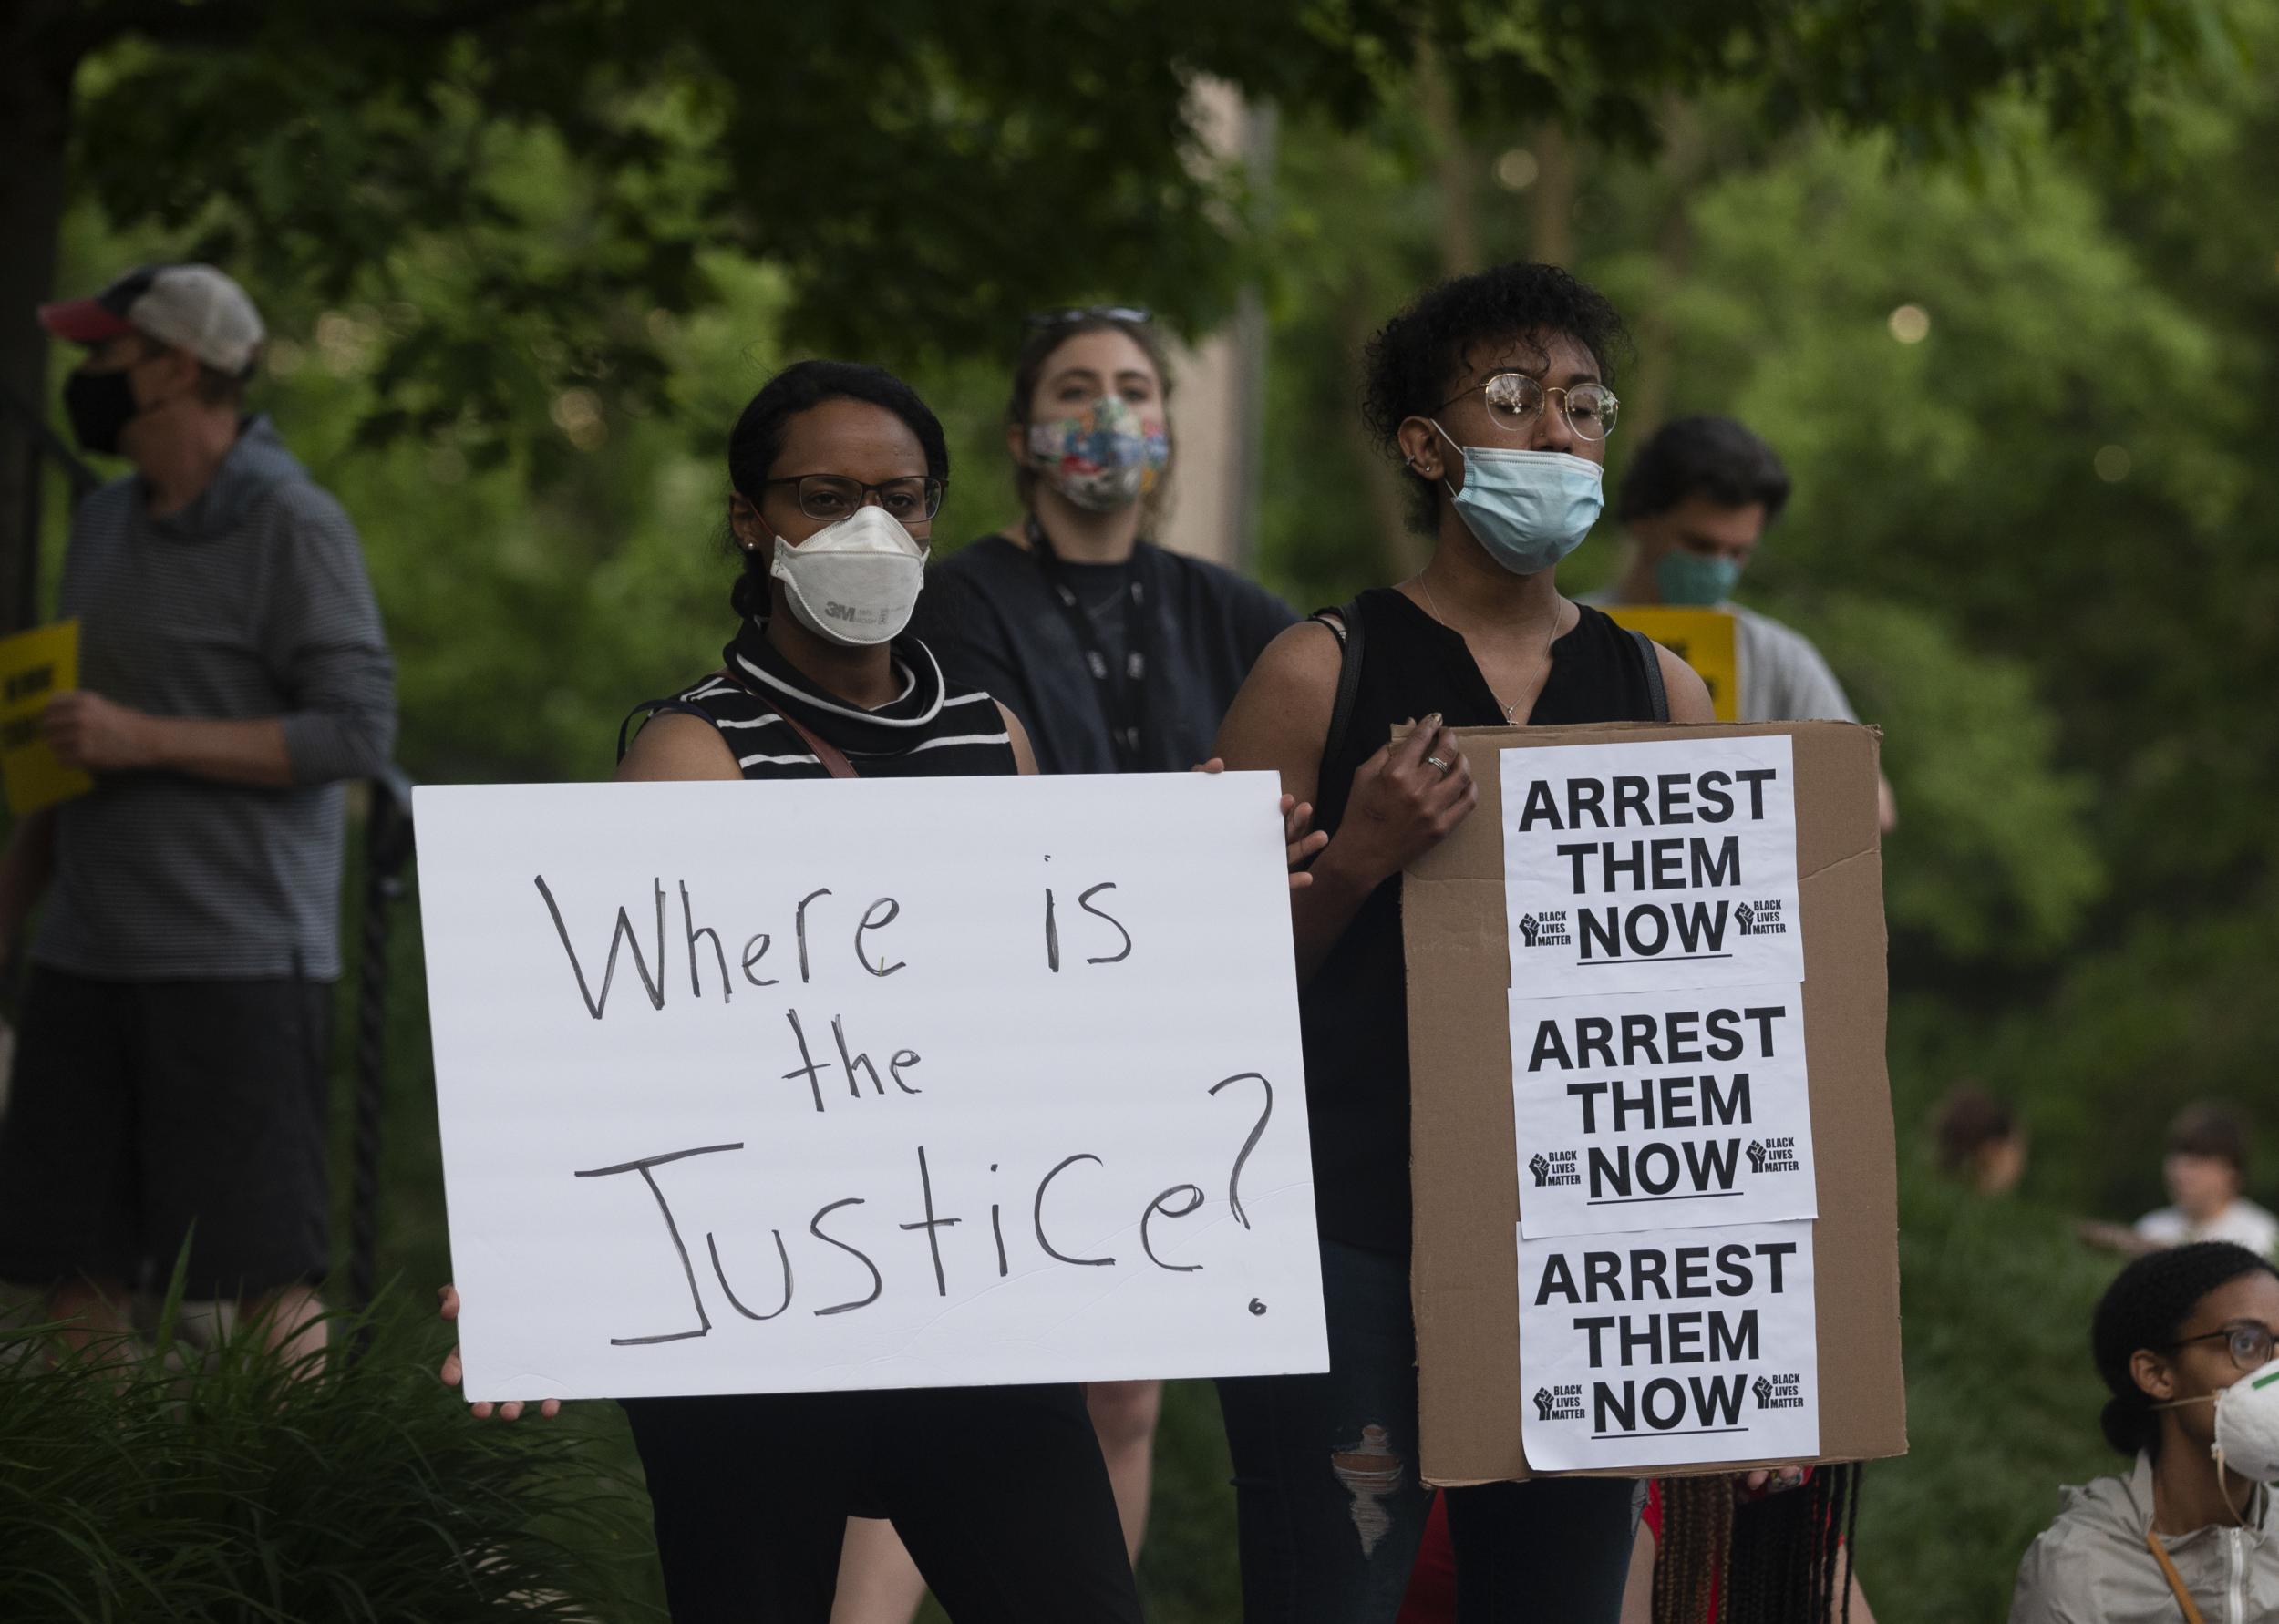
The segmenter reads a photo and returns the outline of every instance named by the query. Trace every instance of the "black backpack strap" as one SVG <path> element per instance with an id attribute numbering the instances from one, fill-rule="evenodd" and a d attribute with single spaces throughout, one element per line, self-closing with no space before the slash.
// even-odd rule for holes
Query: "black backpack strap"
<path id="1" fill-rule="evenodd" d="M 1631 628 L 1629 634 L 1635 642 L 1644 663 L 1645 678 L 1651 700 L 1653 719 L 1665 724 L 1670 720 L 1669 700 L 1660 663 L 1657 645 L 1642 632 Z"/>
<path id="2" fill-rule="evenodd" d="M 1341 664 L 1331 717 L 1321 758 L 1324 767 L 1337 756 L 1350 730 L 1359 681 L 1365 641 L 1364 624 L 1357 597 L 1342 607 L 1318 610 L 1309 618 L 1330 628 L 1341 644 Z"/>
<path id="3" fill-rule="evenodd" d="M 633 735 L 630 731 L 636 716 L 645 722 L 659 714 L 686 714 L 717 726 L 715 720 L 698 705 L 677 697 L 645 701 L 635 704 L 622 722 L 617 739 L 616 758 L 621 764 L 627 752 Z"/>

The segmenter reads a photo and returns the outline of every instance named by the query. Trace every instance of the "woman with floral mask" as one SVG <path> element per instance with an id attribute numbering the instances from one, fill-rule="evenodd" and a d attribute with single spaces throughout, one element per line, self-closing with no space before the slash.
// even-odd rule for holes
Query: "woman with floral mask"
<path id="1" fill-rule="evenodd" d="M 933 568 L 918 627 L 953 676 L 994 693 L 1026 724 L 1046 773 L 1185 770 L 1205 759 L 1227 707 L 1262 650 L 1295 618 L 1274 595 L 1225 569 L 1155 545 L 1172 469 L 1170 388 L 1159 336 L 1147 313 L 1123 306 L 1051 312 L 1032 318 L 1015 363 L 1005 434 L 1025 515 L 1014 525 L 972 543 Z"/>
<path id="2" fill-rule="evenodd" d="M 1607 301 L 1555 266 L 1513 263 L 1433 287 L 1378 333 L 1368 349 L 1366 414 L 1378 439 L 1406 469 L 1418 528 L 1433 540 L 1429 562 L 1409 581 L 1362 593 L 1333 624 L 1307 622 L 1277 638 L 1235 700 L 1218 746 L 1229 768 L 1274 768 L 1332 837 L 1293 908 L 1331 1369 L 1327 1374 L 1222 1381 L 1219 1387 L 1236 1474 L 1246 1624 L 1389 1624 L 1397 1615 L 1431 1500 L 1417 1472 L 1417 1380 L 1409 1293 L 1409 1072 L 1398 876 L 1470 813 L 1476 795 L 1451 726 L 1712 718 L 1702 682 L 1673 656 L 1560 595 L 1554 570 L 1598 518 L 1605 441 L 1619 410 L 1610 375 L 1624 333 Z M 1444 1490 L 1456 1551 L 1459 1619 L 1614 1624 L 1632 1544 L 1632 1485 L 1624 1480 L 1543 1479 Z M 1385 745 L 1392 728 L 1418 718 L 1403 743 Z"/>
<path id="3" fill-rule="evenodd" d="M 2244 1624 L 2279 1618 L 2279 1562 L 2270 1485 L 2279 1480 L 2279 1363 L 2273 1362 L 2279 1325 L 2279 1271 L 2264 1257 L 2228 1241 L 2186 1244 L 2135 1259 L 2116 1278 L 2096 1309 L 2091 1332 L 2092 1354 L 2111 1394 L 2099 1419 L 2107 1442 L 2135 1463 L 2131 1471 L 2065 1490 L 2059 1517 L 2029 1547 L 2019 1571 L 2009 1619 L 2012 1624 Z"/>

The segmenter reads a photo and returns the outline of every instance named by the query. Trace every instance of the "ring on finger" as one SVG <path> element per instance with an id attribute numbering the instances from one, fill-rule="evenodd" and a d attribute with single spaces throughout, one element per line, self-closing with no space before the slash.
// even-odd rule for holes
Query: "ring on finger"
<path id="1" fill-rule="evenodd" d="M 1429 755 L 1425 758 L 1426 764 L 1437 767 L 1444 777 L 1452 771 L 1453 764 L 1435 755 Z"/>

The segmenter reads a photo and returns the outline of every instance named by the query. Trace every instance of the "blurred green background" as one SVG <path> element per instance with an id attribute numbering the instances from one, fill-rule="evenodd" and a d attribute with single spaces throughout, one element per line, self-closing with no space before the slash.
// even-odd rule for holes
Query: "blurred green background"
<path id="1" fill-rule="evenodd" d="M 483 5 L 358 47 L 304 17 L 201 35 L 235 6 L 84 6 L 76 15 L 168 19 L 88 36 L 75 63 L 54 286 L 76 293 L 142 259 L 211 256 L 247 281 L 275 331 L 255 402 L 357 519 L 401 669 L 402 765 L 426 782 L 603 777 L 624 711 L 711 667 L 728 632 L 722 447 L 736 410 L 774 367 L 809 353 L 858 354 L 911 375 L 949 424 L 957 466 L 938 535 L 950 543 L 995 529 L 1015 510 L 996 425 L 1023 310 L 1092 297 L 1144 299 L 1196 338 L 1242 311 L 1263 337 L 1253 568 L 1303 610 L 1408 571 L 1422 558 L 1356 426 L 1358 343 L 1433 277 L 1517 255 L 1561 260 L 1612 294 L 1636 331 L 1610 473 L 1658 420 L 1696 409 L 1740 416 L 1787 459 L 1798 491 L 1741 595 L 1813 635 L 1884 741 L 1903 822 L 1885 844 L 1912 1454 L 1868 1473 L 1859 1561 L 1886 1624 L 1999 1618 L 2017 1557 L 2068 1482 L 2104 1469 L 2086 1317 L 2110 1268 L 2068 1239 L 2070 1214 L 2129 1218 L 2160 1202 L 2156 1147 L 2177 1106 L 2207 1096 L 2264 1110 L 2279 1038 L 2279 880 L 2273 870 L 2279 659 L 2279 222 L 2269 172 L 2279 126 L 2279 9 L 2264 4 L 1511 5 L 1349 4 L 962 8 L 954 26 L 914 4 L 840 17 L 701 5 Z M 1209 1389 L 1173 1391 L 1143 1585 L 1169 1624 L 1235 1619 L 1231 1496 Z M 448 1274 L 414 904 L 396 934 L 382 1270 L 421 1291 Z M 1934 1102 L 1965 1078 L 2017 1105 L 2033 1138 L 2023 1190 L 1989 1203 L 1944 1187 L 1921 1151 Z M 1249 96 L 1254 139 L 1213 157 L 1191 97 L 1205 74 Z M 1600 584 L 1621 555 L 1612 520 L 1562 575 L 1571 591 Z M 50 595 L 64 540 L 63 485 L 52 478 L 42 546 Z M 615 1437 L 606 1406 L 575 1424 Z"/>

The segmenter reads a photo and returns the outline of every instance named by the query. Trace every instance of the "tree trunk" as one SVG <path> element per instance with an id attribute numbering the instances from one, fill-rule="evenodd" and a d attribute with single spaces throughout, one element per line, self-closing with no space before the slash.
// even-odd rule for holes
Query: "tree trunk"
<path id="1" fill-rule="evenodd" d="M 0 8 L 0 244 L 6 245 L 0 254 L 0 632 L 32 625 L 40 612 L 38 512 L 44 469 L 32 433 L 14 408 L 46 411 L 47 342 L 35 317 L 35 306 L 51 297 L 65 201 L 71 87 L 77 64 L 48 44 L 73 8 L 67 0 L 17 0 Z"/>
<path id="2" fill-rule="evenodd" d="M 1635 375 L 1624 391 L 1621 429 L 1633 443 L 1643 443 L 1668 416 L 1676 360 L 1676 336 L 1667 311 L 1689 272 L 1692 242 L 1690 204 L 1694 189 L 1705 172 L 1707 145 L 1699 111 L 1674 99 L 1666 106 L 1663 123 L 1665 145 L 1660 168 L 1669 193 L 1655 234 L 1656 294 L 1634 325 L 1637 348 Z"/>
<path id="3" fill-rule="evenodd" d="M 1435 176 L 1439 205 L 1439 242 L 1443 272 L 1450 276 L 1469 274 L 1481 269 L 1483 261 L 1479 227 L 1476 186 L 1478 162 L 1459 119 L 1450 84 L 1438 57 L 1428 50 L 1420 54 L 1417 74 L 1419 108 L 1436 149 Z"/>
<path id="4" fill-rule="evenodd" d="M 1537 128 L 1533 146 L 1540 168 L 1531 198 L 1531 249 L 1538 262 L 1571 268 L 1574 256 L 1573 213 L 1577 190 L 1577 172 L 1572 141 L 1562 127 L 1548 121 Z"/>

